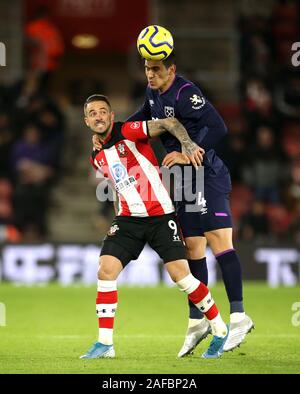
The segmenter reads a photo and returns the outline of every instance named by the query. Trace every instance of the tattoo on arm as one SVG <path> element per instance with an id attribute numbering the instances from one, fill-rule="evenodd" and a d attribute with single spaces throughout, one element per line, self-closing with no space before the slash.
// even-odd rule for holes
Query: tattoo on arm
<path id="1" fill-rule="evenodd" d="M 159 135 L 167 131 L 180 141 L 184 152 L 188 155 L 192 154 L 197 146 L 191 139 L 183 125 L 175 118 L 167 118 L 159 120 L 152 121 L 148 121 L 148 128 L 150 137 L 154 137 Z"/>
<path id="2" fill-rule="evenodd" d="M 155 120 L 147 121 L 148 131 L 149 137 L 154 137 L 158 136 L 167 131 L 169 131 L 165 128 L 165 124 L 164 120 L 158 119 L 159 120 Z"/>

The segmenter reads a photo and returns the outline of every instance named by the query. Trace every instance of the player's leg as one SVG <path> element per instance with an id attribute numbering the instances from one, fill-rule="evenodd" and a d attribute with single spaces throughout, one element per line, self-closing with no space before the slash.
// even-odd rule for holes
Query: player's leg
<path id="1" fill-rule="evenodd" d="M 234 350 L 244 339 L 247 333 L 251 331 L 254 325 L 250 317 L 245 314 L 243 302 L 242 270 L 238 256 L 233 246 L 232 237 L 232 228 L 221 228 L 214 230 L 205 233 L 206 238 L 219 264 L 222 274 L 223 280 L 226 290 L 228 299 L 230 303 L 230 334 L 224 347 L 224 351 Z"/>
<path id="2" fill-rule="evenodd" d="M 113 331 L 115 314 L 117 307 L 118 298 L 117 287 L 117 280 L 118 276 L 124 267 L 132 260 L 136 259 L 139 255 L 144 246 L 143 233 L 142 229 L 143 225 L 140 221 L 136 223 L 135 219 L 128 220 L 117 218 L 113 223 L 104 241 L 99 262 L 97 294 L 96 301 L 96 309 L 99 329 L 98 340 L 82 358 L 111 358 L 115 357 L 115 353 L 113 345 Z M 122 245 L 127 245 L 125 249 Z M 138 235 L 133 234 L 136 231 Z"/>
<path id="3" fill-rule="evenodd" d="M 165 263 L 166 268 L 173 281 L 178 285 L 179 289 L 187 294 L 189 299 L 205 316 L 211 328 L 214 337 L 207 351 L 203 355 L 204 358 L 218 358 L 223 352 L 223 346 L 228 336 L 229 330 L 223 320 L 207 286 L 199 281 L 191 274 L 186 260 L 176 260 L 174 261 L 170 261 Z M 168 259 L 167 254 L 164 259 Z"/>
<path id="4" fill-rule="evenodd" d="M 96 308 L 99 329 L 98 342 L 94 343 L 87 353 L 80 357 L 85 359 L 96 358 L 111 358 L 115 357 L 115 353 L 113 345 L 113 330 L 115 314 L 117 307 L 118 296 L 117 293 L 117 278 L 123 267 L 121 261 L 117 258 L 111 255 L 102 255 L 99 260 L 98 279 L 97 289 Z"/>
<path id="5" fill-rule="evenodd" d="M 206 238 L 204 237 L 202 224 L 203 220 L 201 213 L 197 212 L 187 212 L 184 202 L 178 205 L 177 215 L 181 230 L 185 241 L 189 266 L 191 272 L 198 280 L 207 285 L 208 281 L 208 272 L 205 254 L 206 248 Z M 202 312 L 188 299 L 189 313 L 188 325 L 183 345 L 179 351 L 178 357 L 183 357 L 191 353 L 199 343 L 209 335 L 211 331 L 210 327 Z"/>
<path id="6" fill-rule="evenodd" d="M 211 332 L 210 326 L 201 311 L 188 299 L 189 313 L 188 325 L 184 342 L 178 354 L 178 357 L 183 357 L 191 353 L 201 341 L 207 337 Z M 208 272 L 205 254 L 206 246 L 206 238 L 203 236 L 189 236 L 184 238 L 186 246 L 189 268 L 194 277 L 206 285 L 208 284 Z M 198 219 L 195 220 L 199 223 Z"/>
<path id="7" fill-rule="evenodd" d="M 147 240 L 149 244 L 160 256 L 163 260 L 170 275 L 173 281 L 177 283 L 181 290 L 185 291 L 188 295 L 191 301 L 207 318 L 214 333 L 216 334 L 213 348 L 214 350 L 212 357 L 219 357 L 223 343 L 228 331 L 226 326 L 222 320 L 206 286 L 198 280 L 191 274 L 186 257 L 186 253 L 178 227 L 175 216 L 171 214 L 158 218 L 153 218 L 150 229 L 147 234 Z"/>

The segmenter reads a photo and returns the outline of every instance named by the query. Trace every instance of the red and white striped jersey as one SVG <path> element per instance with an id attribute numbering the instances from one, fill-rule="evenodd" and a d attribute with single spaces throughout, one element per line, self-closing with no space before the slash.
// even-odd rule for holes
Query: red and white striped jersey
<path id="1" fill-rule="evenodd" d="M 147 130 L 147 122 L 143 121 L 122 123 L 120 122 L 114 123 L 112 131 L 110 135 L 103 145 L 102 150 L 93 152 L 91 158 L 91 162 L 94 168 L 100 171 L 104 177 L 111 180 L 119 197 L 119 207 L 118 216 L 133 216 L 137 217 L 156 216 L 167 214 L 175 211 L 172 202 L 168 193 L 162 182 L 158 163 L 149 141 Z"/>

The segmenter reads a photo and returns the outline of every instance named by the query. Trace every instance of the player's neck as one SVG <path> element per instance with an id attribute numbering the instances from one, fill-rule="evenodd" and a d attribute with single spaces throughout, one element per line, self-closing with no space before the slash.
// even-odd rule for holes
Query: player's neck
<path id="1" fill-rule="evenodd" d="M 107 132 L 104 133 L 100 135 L 99 133 L 98 135 L 101 143 L 104 144 L 110 139 L 113 126 L 113 122 L 110 127 L 107 131 Z"/>
<path id="2" fill-rule="evenodd" d="M 159 89 L 159 93 L 162 94 L 166 92 L 168 90 L 169 90 L 173 83 L 175 79 L 176 75 L 177 74 L 172 74 L 174 75 L 171 75 L 167 82 L 160 88 Z"/>

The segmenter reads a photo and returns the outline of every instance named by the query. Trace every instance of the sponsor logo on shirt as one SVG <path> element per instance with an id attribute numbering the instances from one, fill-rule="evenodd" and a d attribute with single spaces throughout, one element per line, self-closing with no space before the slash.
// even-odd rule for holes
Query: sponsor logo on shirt
<path id="1" fill-rule="evenodd" d="M 98 164 L 100 167 L 104 166 L 105 162 L 103 158 L 99 161 L 98 160 Z"/>
<path id="2" fill-rule="evenodd" d="M 173 107 L 167 106 L 164 107 L 164 112 L 166 117 L 173 117 L 175 116 L 175 112 Z"/>
<path id="3" fill-rule="evenodd" d="M 137 184 L 137 182 L 134 176 L 129 176 L 129 177 L 119 182 L 115 185 L 115 188 L 118 193 L 120 193 L 136 184 Z"/>
<path id="4" fill-rule="evenodd" d="M 194 95 L 190 97 L 190 100 L 193 105 L 192 108 L 196 110 L 200 109 L 201 108 L 205 105 L 205 98 L 195 94 Z"/>
<path id="5" fill-rule="evenodd" d="M 110 172 L 114 179 L 116 183 L 117 183 L 128 177 L 128 174 L 126 168 L 120 163 L 116 163 L 109 167 Z"/>
<path id="6" fill-rule="evenodd" d="M 181 242 L 181 240 L 179 235 L 173 235 L 173 242 Z"/>
<path id="7" fill-rule="evenodd" d="M 119 230 L 119 226 L 117 225 L 112 225 L 109 230 L 107 234 L 108 236 L 112 236 L 115 235 L 116 231 L 117 231 Z"/>
<path id="8" fill-rule="evenodd" d="M 130 124 L 130 127 L 133 129 L 138 129 L 140 126 L 140 122 L 134 122 Z"/>
<path id="9" fill-rule="evenodd" d="M 115 189 L 117 193 L 120 193 L 129 188 L 137 184 L 136 178 L 133 176 L 129 176 L 127 171 L 125 167 L 120 163 L 116 163 L 109 168 L 112 175 L 115 181 Z"/>
<path id="10" fill-rule="evenodd" d="M 151 99 L 149 99 L 149 103 L 151 107 L 152 106 L 154 105 L 154 101 Z"/>

